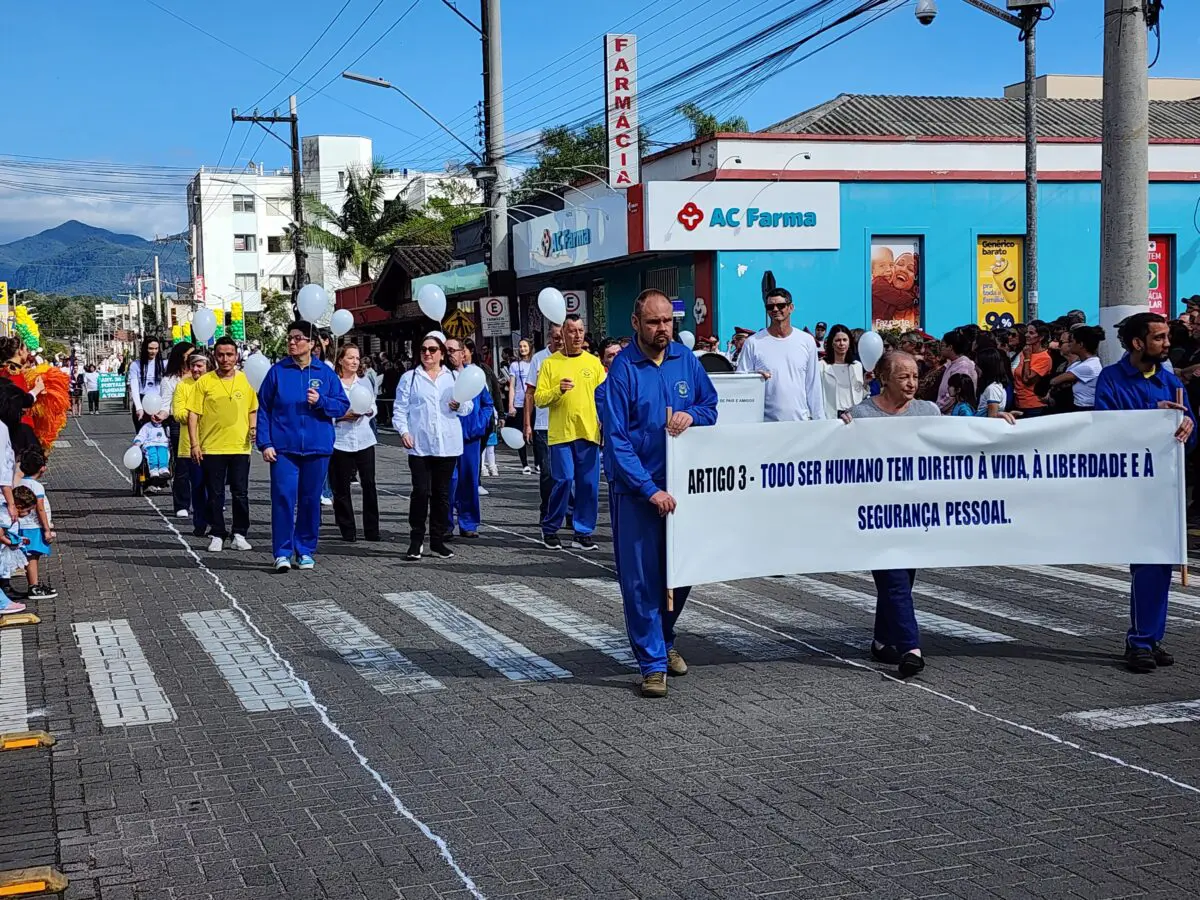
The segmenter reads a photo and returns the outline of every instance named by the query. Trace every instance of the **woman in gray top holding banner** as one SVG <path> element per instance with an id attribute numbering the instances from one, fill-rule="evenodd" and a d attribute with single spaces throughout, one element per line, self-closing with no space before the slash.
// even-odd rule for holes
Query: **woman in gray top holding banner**
<path id="1" fill-rule="evenodd" d="M 909 678 L 921 672 L 925 665 L 920 647 L 919 627 L 916 620 L 912 592 L 916 569 L 872 570 L 877 594 L 874 639 L 870 649 L 871 657 L 880 662 L 898 665 L 900 678 Z M 934 402 L 915 399 L 919 378 L 917 363 L 910 354 L 898 350 L 885 353 L 874 369 L 881 385 L 881 394 L 864 400 L 840 416 L 848 425 L 853 418 L 884 418 L 908 416 L 940 416 L 940 410 Z"/>

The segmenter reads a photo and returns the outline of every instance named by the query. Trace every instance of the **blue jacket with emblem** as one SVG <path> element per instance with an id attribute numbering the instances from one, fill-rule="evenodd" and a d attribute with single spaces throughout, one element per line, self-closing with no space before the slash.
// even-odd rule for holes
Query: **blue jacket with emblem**
<path id="1" fill-rule="evenodd" d="M 488 388 L 485 386 L 480 394 L 472 401 L 466 401 L 471 405 L 468 412 L 460 417 L 460 422 L 462 429 L 464 442 L 478 441 L 486 437 L 491 430 L 494 422 L 494 402 Z"/>
<path id="2" fill-rule="evenodd" d="M 636 340 L 617 355 L 606 377 L 603 408 L 600 412 L 604 438 L 603 452 L 605 471 L 615 492 L 639 496 L 646 500 L 666 486 L 667 410 L 690 413 L 696 426 L 713 425 L 717 420 L 717 393 L 709 377 L 692 352 L 680 343 L 671 342 L 660 366 L 644 356 Z"/>
<path id="3" fill-rule="evenodd" d="M 256 442 L 259 449 L 275 448 L 276 452 L 298 455 L 331 455 L 335 436 L 334 422 L 349 411 L 349 401 L 341 382 L 331 367 L 314 358 L 307 367 L 302 368 L 289 356 L 269 369 L 258 392 L 259 401 Z M 318 403 L 311 405 L 306 401 L 309 387 L 315 387 L 319 395 Z"/>
<path id="4" fill-rule="evenodd" d="M 1155 409 L 1160 401 L 1175 402 L 1181 390 L 1187 414 L 1193 421 L 1193 430 L 1187 441 L 1188 448 L 1195 446 L 1197 434 L 1195 418 L 1182 383 L 1174 373 L 1159 367 L 1153 376 L 1148 378 L 1130 362 L 1128 352 L 1118 362 L 1103 369 L 1097 380 L 1095 399 L 1095 410 L 1130 410 Z"/>

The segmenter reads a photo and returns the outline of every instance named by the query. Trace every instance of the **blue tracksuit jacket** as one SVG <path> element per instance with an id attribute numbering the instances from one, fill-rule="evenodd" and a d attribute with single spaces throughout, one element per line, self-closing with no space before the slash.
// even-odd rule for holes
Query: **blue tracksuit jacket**
<path id="1" fill-rule="evenodd" d="M 1095 410 L 1126 410 L 1155 409 L 1159 401 L 1175 402 L 1179 391 L 1184 386 L 1176 375 L 1160 367 L 1152 377 L 1146 378 L 1129 360 L 1129 355 L 1125 354 L 1120 361 L 1103 369 L 1097 381 L 1095 403 Z M 1183 402 L 1195 426 L 1195 417 L 1190 407 L 1186 390 L 1183 390 Z M 1197 439 L 1197 430 L 1194 426 L 1187 443 L 1189 448 L 1194 447 Z"/>
<path id="2" fill-rule="evenodd" d="M 717 419 L 717 394 L 708 375 L 690 350 L 675 341 L 669 344 L 662 364 L 657 366 L 642 353 L 636 341 L 632 341 L 613 361 L 605 383 L 604 409 L 601 415 L 604 439 L 604 466 L 614 492 L 639 496 L 645 500 L 666 486 L 666 411 L 669 406 L 673 412 L 688 412 L 697 426 L 713 425 Z"/>
<path id="3" fill-rule="evenodd" d="M 494 403 L 488 388 L 484 387 L 481 393 L 471 402 L 472 406 L 467 414 L 459 417 L 462 429 L 464 442 L 477 441 L 486 437 L 491 430 L 494 420 Z"/>
<path id="4" fill-rule="evenodd" d="M 315 358 L 302 370 L 289 356 L 269 369 L 258 393 L 259 401 L 256 442 L 259 449 L 274 448 L 278 453 L 328 456 L 332 454 L 335 433 L 334 422 L 349 410 L 349 401 L 340 380 L 331 368 Z M 320 399 L 311 407 L 306 400 L 309 387 L 317 388 Z"/>

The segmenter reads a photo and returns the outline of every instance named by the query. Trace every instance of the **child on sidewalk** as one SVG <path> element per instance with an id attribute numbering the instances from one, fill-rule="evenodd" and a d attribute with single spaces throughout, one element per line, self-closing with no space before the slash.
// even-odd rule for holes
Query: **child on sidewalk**
<path id="1" fill-rule="evenodd" d="M 34 510 L 19 519 L 20 535 L 24 542 L 22 550 L 27 559 L 28 600 L 47 600 L 57 598 L 57 592 L 47 583 L 41 582 L 39 576 L 39 559 L 52 553 L 50 545 L 56 537 L 52 522 L 50 505 L 46 497 L 46 490 L 41 482 L 46 470 L 46 461 L 43 452 L 37 448 L 29 448 L 21 455 L 20 468 L 23 476 L 19 484 L 26 487 L 33 493 L 36 503 Z"/>
<path id="2" fill-rule="evenodd" d="M 0 615 L 25 611 L 25 605 L 11 599 L 12 592 L 11 577 L 14 571 L 25 566 L 27 562 L 21 547 L 24 541 L 19 532 L 19 522 L 14 522 L 5 505 L 0 504 Z M 33 493 L 28 487 L 21 485 L 12 489 L 13 499 L 19 516 L 27 515 L 36 508 L 36 499 Z"/>
<path id="3" fill-rule="evenodd" d="M 151 420 L 142 426 L 134 440 L 134 445 L 141 447 L 145 456 L 151 478 L 169 475 L 170 457 L 169 449 L 170 445 L 168 436 L 161 423 Z"/>

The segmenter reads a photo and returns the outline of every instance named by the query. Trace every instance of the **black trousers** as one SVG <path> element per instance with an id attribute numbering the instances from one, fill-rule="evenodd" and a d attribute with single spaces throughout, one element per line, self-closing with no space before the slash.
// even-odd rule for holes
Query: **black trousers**
<path id="1" fill-rule="evenodd" d="M 546 518 L 549 499 L 553 487 L 554 481 L 551 471 L 548 438 L 548 431 L 533 429 L 533 440 L 535 464 L 539 467 L 540 514 L 539 523 Z"/>
<path id="2" fill-rule="evenodd" d="M 369 539 L 379 539 L 379 516 L 375 466 L 375 446 L 354 452 L 333 450 L 329 467 L 329 479 L 333 494 L 333 506 L 335 521 L 344 540 L 356 539 L 356 524 L 351 489 L 352 478 L 358 473 L 363 495 L 363 533 Z"/>
<path id="3" fill-rule="evenodd" d="M 513 415 L 506 418 L 505 427 L 511 427 L 523 432 L 524 428 L 523 412 L 523 408 L 518 408 L 518 411 Z M 518 453 L 522 467 L 528 466 L 528 449 L 527 445 L 523 444 Z"/>
<path id="4" fill-rule="evenodd" d="M 228 484 L 232 501 L 232 533 L 247 536 L 249 525 L 248 481 L 250 465 L 250 454 L 207 454 L 203 457 L 202 464 L 208 498 L 208 516 L 212 536 L 224 539 L 228 536 L 224 514 L 225 488 Z"/>
<path id="5" fill-rule="evenodd" d="M 96 390 L 87 392 L 88 406 L 88 412 L 99 412 L 100 391 Z"/>
<path id="6" fill-rule="evenodd" d="M 408 459 L 412 483 L 412 492 L 409 507 L 410 543 L 416 546 L 423 541 L 428 519 L 431 544 L 436 545 L 444 543 L 450 518 L 450 483 L 457 464 L 457 457 L 438 457 L 409 455 Z"/>

